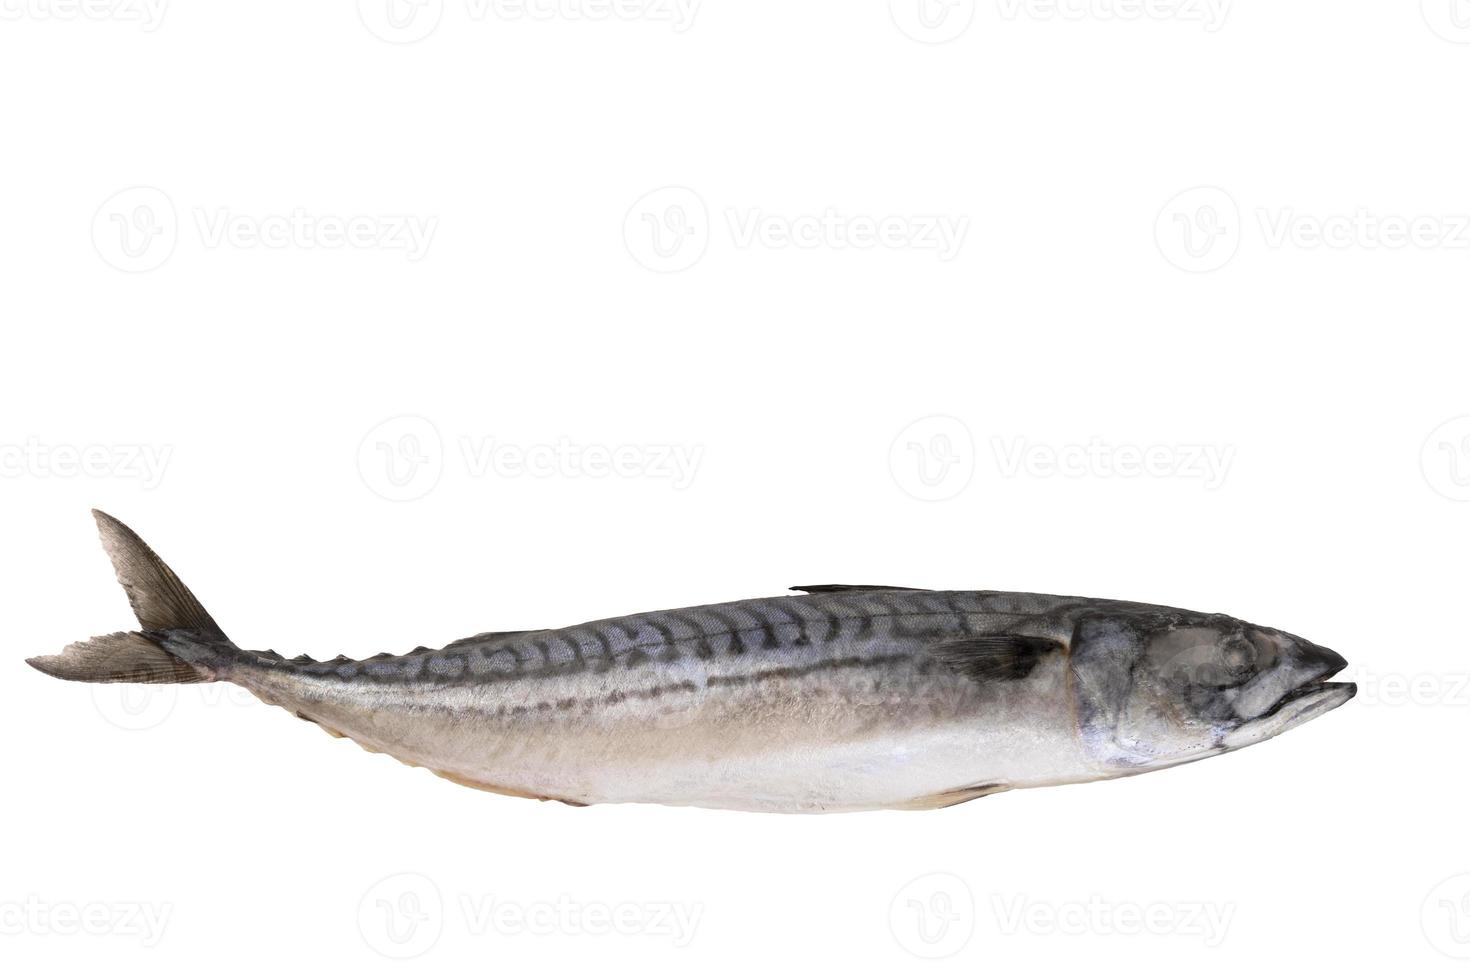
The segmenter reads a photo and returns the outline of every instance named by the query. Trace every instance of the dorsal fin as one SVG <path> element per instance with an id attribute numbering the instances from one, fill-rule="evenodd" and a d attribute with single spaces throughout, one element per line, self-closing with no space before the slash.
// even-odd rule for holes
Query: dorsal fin
<path id="1" fill-rule="evenodd" d="M 178 577 L 136 533 L 116 519 L 95 509 L 93 513 L 106 552 L 111 560 L 118 580 L 123 588 L 144 631 L 157 632 L 179 629 L 192 631 L 202 638 L 223 640 L 227 637 L 197 599 Z"/>
<path id="2" fill-rule="evenodd" d="M 446 645 L 443 649 L 447 651 L 467 646 L 494 644 L 532 633 L 545 632 L 545 630 L 520 630 L 515 631 L 487 632 L 456 640 Z"/>
<path id="3" fill-rule="evenodd" d="M 825 585 L 793 586 L 789 590 L 813 594 L 872 591 L 931 591 L 925 589 L 906 587 L 875 585 L 851 585 L 831 584 Z"/>
<path id="4" fill-rule="evenodd" d="M 1034 670 L 1042 657 L 1062 649 L 1063 644 L 1051 638 L 1010 634 L 994 634 L 966 637 L 943 642 L 933 647 L 935 656 L 942 662 L 970 678 L 985 681 L 1003 681 L 1024 679 Z"/>

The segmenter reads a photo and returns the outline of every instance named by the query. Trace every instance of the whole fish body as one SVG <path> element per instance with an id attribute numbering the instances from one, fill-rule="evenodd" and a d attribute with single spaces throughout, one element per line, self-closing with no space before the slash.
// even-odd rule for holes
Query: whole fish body
<path id="1" fill-rule="evenodd" d="M 74 643 L 61 654 L 28 661 L 44 672 L 71 680 L 170 683 L 229 681 L 339 736 L 467 785 L 496 792 L 577 804 L 635 802 L 777 812 L 936 808 L 1010 789 L 1115 778 L 1188 762 L 1261 741 L 1342 705 L 1356 693 L 1353 685 L 1327 681 L 1347 664 L 1338 654 L 1289 634 L 1222 616 L 1130 602 L 984 591 L 937 591 L 875 586 L 818 586 L 793 595 L 647 613 L 557 629 L 485 634 L 403 655 L 323 662 L 237 648 L 173 573 L 128 527 L 98 512 L 102 538 L 143 629 Z"/>

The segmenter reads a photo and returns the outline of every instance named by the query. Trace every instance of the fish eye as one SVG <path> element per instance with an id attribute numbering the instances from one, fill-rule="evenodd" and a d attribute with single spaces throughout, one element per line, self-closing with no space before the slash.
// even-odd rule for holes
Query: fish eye
<path id="1" fill-rule="evenodd" d="M 1182 679 L 1187 686 L 1203 691 L 1221 691 L 1236 688 L 1249 681 L 1256 671 L 1258 656 L 1256 648 L 1247 637 L 1237 634 L 1227 634 L 1218 637 L 1211 643 L 1207 653 Z"/>
<path id="2" fill-rule="evenodd" d="M 1225 690 L 1237 687 L 1249 679 L 1252 673 L 1250 665 L 1245 663 L 1221 662 L 1202 666 L 1194 686 L 1207 689 Z"/>
<path id="3" fill-rule="evenodd" d="M 1247 637 L 1237 635 L 1222 637 L 1213 666 L 1221 687 L 1237 686 L 1252 676 L 1257 665 L 1258 655 L 1256 648 Z"/>

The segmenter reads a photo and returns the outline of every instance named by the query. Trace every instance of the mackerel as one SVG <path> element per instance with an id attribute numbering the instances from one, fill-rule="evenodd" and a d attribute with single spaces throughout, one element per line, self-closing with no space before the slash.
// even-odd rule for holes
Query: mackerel
<path id="1" fill-rule="evenodd" d="M 1357 688 L 1327 681 L 1347 665 L 1341 655 L 1290 634 L 1223 616 L 1140 603 L 1019 593 L 835 585 L 798 588 L 792 595 L 638 614 L 558 629 L 483 634 L 401 655 L 322 661 L 236 647 L 182 582 L 137 535 L 116 519 L 94 511 L 104 544 L 142 628 L 86 640 L 27 662 L 49 675 L 76 681 L 154 683 L 232 682 L 333 734 L 476 789 L 576 804 L 632 802 L 774 812 L 939 808 L 1007 790 L 1129 776 L 1201 759 L 1263 741 L 1344 704 Z"/>

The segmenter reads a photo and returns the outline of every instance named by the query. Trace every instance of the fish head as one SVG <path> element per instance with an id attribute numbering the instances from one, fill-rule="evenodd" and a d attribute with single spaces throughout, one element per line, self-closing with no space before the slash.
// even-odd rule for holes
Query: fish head
<path id="1" fill-rule="evenodd" d="M 1089 616 L 1076 624 L 1071 651 L 1080 733 L 1091 761 L 1116 775 L 1180 764 L 1254 744 L 1298 726 L 1344 704 L 1356 694 L 1356 685 L 1328 681 L 1348 664 L 1338 653 L 1287 633 L 1225 617 L 1151 608 L 1145 611 Z"/>

